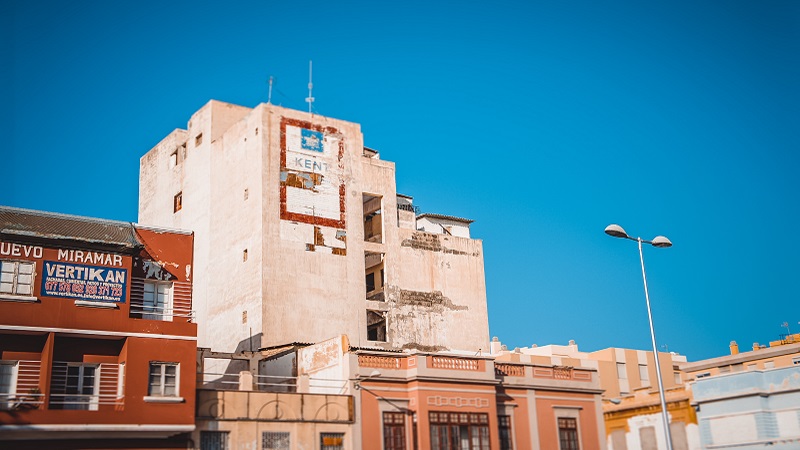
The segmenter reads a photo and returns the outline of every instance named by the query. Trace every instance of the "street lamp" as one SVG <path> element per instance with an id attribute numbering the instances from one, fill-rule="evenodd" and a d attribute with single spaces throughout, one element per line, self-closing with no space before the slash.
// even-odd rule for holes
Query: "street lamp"
<path id="1" fill-rule="evenodd" d="M 640 237 L 634 238 L 628 235 L 622 227 L 616 224 L 611 224 L 605 228 L 605 233 L 613 237 L 622 238 L 635 241 L 638 243 L 646 301 L 654 358 L 656 369 L 662 416 L 667 447 L 667 450 L 672 450 L 672 439 L 669 424 L 669 420 L 658 355 L 656 340 L 647 285 L 647 282 L 642 249 L 642 244 L 645 243 L 660 248 L 667 248 L 672 246 L 671 240 L 663 236 L 657 236 L 650 241 L 644 240 Z"/>

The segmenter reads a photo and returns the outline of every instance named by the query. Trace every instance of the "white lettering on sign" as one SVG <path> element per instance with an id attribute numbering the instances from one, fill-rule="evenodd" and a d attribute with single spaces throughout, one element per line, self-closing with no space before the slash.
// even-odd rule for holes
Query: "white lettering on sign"
<path id="1" fill-rule="evenodd" d="M 111 266 L 122 266 L 123 264 L 122 256 L 120 255 L 78 250 L 64 250 L 58 249 L 58 260 L 86 264 L 99 264 Z"/>
<path id="2" fill-rule="evenodd" d="M 14 243 L 0 242 L 0 256 L 7 256 L 32 258 L 42 258 L 43 254 L 43 248 L 39 246 L 32 246 Z"/>

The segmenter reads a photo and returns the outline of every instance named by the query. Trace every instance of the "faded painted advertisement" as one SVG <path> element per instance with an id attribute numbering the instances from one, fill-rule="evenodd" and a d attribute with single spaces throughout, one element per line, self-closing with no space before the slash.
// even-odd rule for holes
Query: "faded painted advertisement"
<path id="1" fill-rule="evenodd" d="M 345 191 L 343 158 L 344 148 L 343 136 L 334 128 L 315 125 L 309 122 L 283 118 L 281 122 L 281 168 L 280 181 L 281 219 L 303 223 L 338 228 L 345 228 L 344 195 Z"/>

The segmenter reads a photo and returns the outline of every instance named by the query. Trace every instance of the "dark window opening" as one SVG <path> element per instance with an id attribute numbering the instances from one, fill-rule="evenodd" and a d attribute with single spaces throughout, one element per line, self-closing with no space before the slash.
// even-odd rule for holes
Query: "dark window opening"
<path id="1" fill-rule="evenodd" d="M 375 290 L 376 287 L 375 282 L 375 272 L 366 274 L 365 278 L 366 288 L 366 292 L 368 293 Z"/>
<path id="2" fill-rule="evenodd" d="M 579 450 L 578 434 L 577 419 L 573 418 L 558 418 L 559 439 L 560 443 L 560 450 Z"/>
<path id="3" fill-rule="evenodd" d="M 383 412 L 383 424 L 384 446 L 384 450 L 405 450 L 405 414 L 396 412 Z"/>
<path id="4" fill-rule="evenodd" d="M 500 450 L 513 450 L 512 444 L 511 421 L 510 416 L 506 415 L 499 415 L 498 418 L 498 423 L 500 442 Z"/>
<path id="5" fill-rule="evenodd" d="M 369 310 L 367 312 L 367 339 L 370 341 L 386 342 L 386 317 L 382 312 Z"/>
<path id="6" fill-rule="evenodd" d="M 430 412 L 431 450 L 490 450 L 488 414 L 481 413 Z"/>

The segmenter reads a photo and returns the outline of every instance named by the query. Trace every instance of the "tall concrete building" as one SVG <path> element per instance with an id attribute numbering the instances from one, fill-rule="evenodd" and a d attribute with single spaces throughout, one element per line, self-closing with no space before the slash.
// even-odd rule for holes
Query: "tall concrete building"
<path id="1" fill-rule="evenodd" d="M 380 159 L 378 152 L 364 146 L 360 125 L 262 103 L 253 109 L 212 100 L 190 118 L 187 129 L 176 129 L 141 158 L 139 216 L 141 223 L 189 229 L 195 231 L 194 298 L 197 311 L 198 345 L 223 351 L 250 350 L 293 342 L 317 342 L 345 333 L 355 347 L 394 349 L 486 351 L 489 345 L 482 242 L 469 237 L 469 220 L 436 214 L 417 215 L 412 198 L 396 193 L 395 164 Z"/>

